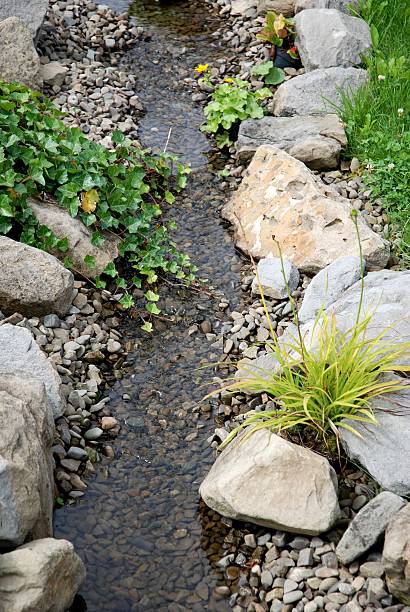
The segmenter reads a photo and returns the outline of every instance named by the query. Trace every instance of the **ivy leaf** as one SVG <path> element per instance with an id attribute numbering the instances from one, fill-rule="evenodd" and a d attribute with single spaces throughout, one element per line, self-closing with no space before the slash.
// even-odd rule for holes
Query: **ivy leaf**
<path id="1" fill-rule="evenodd" d="M 165 194 L 164 194 L 166 202 L 169 204 L 173 204 L 175 201 L 175 196 L 169 191 L 165 191 Z"/>
<path id="2" fill-rule="evenodd" d="M 153 330 L 153 326 L 151 322 L 145 322 L 141 327 L 142 330 L 148 333 L 151 333 Z"/>
<path id="3" fill-rule="evenodd" d="M 84 261 L 88 267 L 89 266 L 91 268 L 95 268 L 96 266 L 95 256 L 87 255 L 84 257 Z"/>
<path id="4" fill-rule="evenodd" d="M 157 315 L 161 313 L 161 311 L 154 303 L 150 302 L 146 304 L 146 310 L 150 313 L 154 315 Z"/>
<path id="5" fill-rule="evenodd" d="M 115 265 L 113 262 L 110 262 L 105 268 L 103 272 L 103 273 L 108 275 L 109 276 L 114 278 L 115 277 L 118 275 Z"/>
<path id="6" fill-rule="evenodd" d="M 122 306 L 126 309 L 130 308 L 134 305 L 134 301 L 132 296 L 128 294 L 125 294 L 119 301 Z"/>
<path id="7" fill-rule="evenodd" d="M 146 298 L 146 299 L 152 302 L 157 302 L 159 299 L 159 295 L 152 291 L 153 290 L 149 290 L 144 294 Z"/>

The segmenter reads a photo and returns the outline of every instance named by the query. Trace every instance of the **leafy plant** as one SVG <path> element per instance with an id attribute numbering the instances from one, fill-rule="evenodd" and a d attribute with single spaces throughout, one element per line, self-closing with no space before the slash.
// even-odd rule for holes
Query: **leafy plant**
<path id="1" fill-rule="evenodd" d="M 103 231 L 113 232 L 120 237 L 119 253 L 132 267 L 133 273 L 129 283 L 119 276 L 113 261 L 108 265 L 103 276 L 96 279 L 97 286 L 104 287 L 108 277 L 116 279 L 118 288 L 122 290 L 156 284 L 159 272 L 170 273 L 181 279 L 192 280 L 193 268 L 187 256 L 179 253 L 168 232 L 175 226 L 172 222 L 166 224 L 159 221 L 164 203 L 172 203 L 175 198 L 174 194 L 185 186 L 188 169 L 166 153 L 155 158 L 147 151 L 137 148 L 121 132 L 113 132 L 112 138 L 115 148 L 110 150 L 86 138 L 79 129 L 67 127 L 62 120 L 62 114 L 47 98 L 21 85 L 0 82 L 0 233 L 47 251 L 55 249 L 65 252 L 68 247 L 67 238 L 57 239 L 48 228 L 38 223 L 29 204 L 29 197 L 45 193 L 51 194 L 72 217 L 78 217 L 92 232 L 92 243 L 100 246 L 104 241 Z M 159 310 L 152 298 L 155 293 L 147 291 L 146 295 L 148 311 L 155 315 Z M 122 302 L 125 307 L 132 304 L 131 296 L 126 293 Z M 84 259 L 91 269 L 94 263 L 90 254 Z"/>
<path id="2" fill-rule="evenodd" d="M 280 68 L 274 66 L 273 62 L 269 60 L 261 63 L 255 66 L 251 70 L 251 74 L 254 76 L 259 76 L 263 77 L 264 82 L 268 85 L 278 85 L 285 80 L 285 75 L 284 71 Z"/>
<path id="3" fill-rule="evenodd" d="M 261 118 L 264 114 L 260 101 L 272 96 L 272 92 L 267 88 L 262 88 L 254 92 L 250 90 L 250 83 L 239 78 L 229 78 L 217 86 L 211 95 L 211 100 L 205 108 L 204 113 L 207 119 L 206 123 L 201 128 L 202 131 L 215 134 L 217 146 L 221 148 L 232 144 L 230 130 L 240 121 L 250 118 Z"/>
<path id="4" fill-rule="evenodd" d="M 272 45 L 274 54 L 276 48 L 286 48 L 287 53 L 294 59 L 299 59 L 299 56 L 297 48 L 294 44 L 294 37 L 295 33 L 293 25 L 293 19 L 289 18 L 285 18 L 283 14 L 278 14 L 274 11 L 270 11 L 266 14 L 264 27 L 261 30 L 256 36 L 259 40 Z"/>
<path id="5" fill-rule="evenodd" d="M 273 399 L 276 405 L 274 409 L 251 414 L 231 432 L 222 445 L 226 446 L 242 429 L 247 428 L 246 437 L 258 430 L 266 428 L 278 433 L 289 430 L 311 431 L 329 450 L 332 440 L 338 441 L 338 426 L 347 429 L 359 436 L 359 432 L 344 419 L 375 425 L 377 421 L 370 404 L 373 398 L 408 387 L 405 381 L 399 383 L 386 375 L 395 371 L 410 371 L 410 366 L 397 365 L 399 360 L 410 355 L 410 342 L 393 344 L 383 340 L 389 328 L 382 331 L 374 338 L 369 338 L 367 333 L 372 319 L 371 312 L 361 316 L 364 285 L 362 273 L 361 294 L 355 323 L 348 331 L 341 331 L 337 328 L 335 315 L 326 315 L 323 309 L 317 314 L 309 346 L 305 341 L 297 314 L 295 303 L 289 291 L 289 297 L 297 330 L 296 336 L 280 344 L 271 326 L 272 341 L 269 345 L 277 362 L 277 368 L 273 371 L 241 366 L 238 377 L 224 387 L 231 392 L 249 391 L 266 394 Z M 266 315 L 270 321 L 258 274 L 257 276 Z M 282 271 L 285 279 L 282 255 Z"/>

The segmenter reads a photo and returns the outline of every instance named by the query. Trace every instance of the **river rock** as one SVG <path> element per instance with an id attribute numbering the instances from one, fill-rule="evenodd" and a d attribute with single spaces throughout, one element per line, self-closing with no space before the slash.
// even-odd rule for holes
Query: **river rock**
<path id="1" fill-rule="evenodd" d="M 358 68 L 351 68 L 334 67 L 315 70 L 292 78 L 279 86 L 273 97 L 273 111 L 275 116 L 312 115 L 321 115 L 335 112 L 335 108 L 340 107 L 341 103 L 340 90 L 347 95 L 351 95 L 368 81 L 368 76 L 365 70 Z"/>
<path id="2" fill-rule="evenodd" d="M 11 17 L 18 17 L 28 28 L 33 38 L 36 38 L 44 20 L 48 8 L 49 0 L 1 0 L 0 7 L 0 22 Z"/>
<path id="3" fill-rule="evenodd" d="M 351 203 L 325 185 L 302 163 L 281 150 L 272 146 L 267 145 L 259 147 L 239 188 L 222 210 L 223 217 L 231 222 L 235 230 L 236 243 L 239 248 L 257 258 L 276 257 L 280 254 L 272 238 L 273 234 L 279 243 L 284 257 L 288 259 L 301 271 L 307 273 L 316 273 L 334 260 L 347 253 L 353 254 L 358 251 L 357 241 L 354 224 L 351 218 Z M 384 267 L 389 257 L 388 244 L 359 217 L 358 222 L 364 257 L 369 268 Z"/>
<path id="4" fill-rule="evenodd" d="M 292 293 L 297 287 L 299 283 L 299 273 L 297 268 L 288 260 L 283 260 L 283 266 L 280 257 L 261 259 L 257 265 L 257 270 L 259 279 L 255 276 L 252 285 L 252 293 L 256 295 L 260 294 L 259 282 L 261 285 L 263 293 L 266 297 L 280 300 L 288 297 L 288 292 Z"/>
<path id="5" fill-rule="evenodd" d="M 337 478 L 335 472 L 326 459 L 301 446 L 293 444 L 266 430 L 259 430 L 245 439 L 243 434 L 232 441 L 217 459 L 200 487 L 200 495 L 209 507 L 226 517 L 244 521 L 248 521 L 271 528 L 312 535 L 327 531 L 337 520 L 340 512 L 337 496 Z"/>
<path id="6" fill-rule="evenodd" d="M 67 252 L 63 253 L 57 251 L 53 252 L 56 257 L 63 259 L 67 256 L 71 259 L 75 271 L 89 278 L 94 278 L 102 273 L 108 264 L 118 257 L 118 247 L 120 240 L 108 234 L 103 233 L 105 240 L 101 246 L 94 246 L 91 242 L 92 232 L 84 225 L 80 219 L 71 217 L 70 214 L 55 203 L 49 202 L 45 202 L 34 199 L 30 199 L 29 204 L 35 216 L 40 223 L 47 226 L 59 238 L 68 238 L 69 247 Z M 83 259 L 88 255 L 95 257 L 95 266 L 91 268 Z"/>
<path id="7" fill-rule="evenodd" d="M 49 404 L 44 384 L 34 378 L 27 376 L 27 372 L 17 372 L 13 374 L 0 374 L 0 547 L 18 546 L 27 538 L 40 538 L 52 535 L 52 519 L 54 486 L 51 448 L 54 434 L 54 423 L 52 410 Z M 2 589 L 0 585 L 0 603 Z"/>
<path id="8" fill-rule="evenodd" d="M 17 312 L 29 316 L 41 316 L 51 313 L 55 313 L 61 316 L 65 315 L 70 308 L 74 294 L 74 276 L 54 256 L 33 247 L 12 240 L 4 236 L 0 236 L 0 310 L 7 314 Z"/>
<path id="9" fill-rule="evenodd" d="M 83 563 L 74 550 L 73 546 L 69 541 L 50 538 L 44 538 L 24 545 L 11 552 L 0 556 L 0 609 L 9 612 L 64 612 L 70 608 L 76 594 L 85 580 L 86 571 Z"/>
<path id="10" fill-rule="evenodd" d="M 296 0 L 295 5 L 295 13 L 299 12 L 306 9 L 335 9 L 346 13 L 350 15 L 351 13 L 348 6 L 357 6 L 357 2 L 354 0 Z"/>
<path id="11" fill-rule="evenodd" d="M 312 169 L 324 169 L 337 168 L 341 149 L 347 145 L 347 140 L 342 122 L 334 113 L 323 116 L 268 117 L 246 120 L 241 123 L 236 147 L 239 163 L 245 163 L 249 161 L 259 146 L 269 144 L 284 150 L 297 159 L 303 162 Z"/>
<path id="12" fill-rule="evenodd" d="M 53 367 L 51 363 L 40 349 L 34 339 L 29 330 L 22 327 L 14 326 L 9 324 L 5 324 L 0 327 L 0 374 L 5 373 L 12 374 L 16 371 L 22 372 L 24 376 L 36 379 L 45 385 L 48 400 L 53 412 L 55 419 L 59 418 L 64 412 L 64 403 L 60 394 L 60 387 L 61 383 L 59 375 Z"/>
<path id="13" fill-rule="evenodd" d="M 306 289 L 302 303 L 298 314 L 300 322 L 304 323 L 310 319 L 314 319 L 321 308 L 325 309 L 334 302 L 351 286 L 361 278 L 361 266 L 360 257 L 356 256 L 342 256 L 327 266 L 316 275 L 315 275 Z"/>
<path id="14" fill-rule="evenodd" d="M 343 565 L 348 565 L 370 549 L 378 540 L 384 532 L 389 522 L 406 503 L 403 498 L 393 493 L 387 491 L 383 491 L 364 506 L 354 518 L 338 544 L 336 550 L 337 557 Z"/>
<path id="15" fill-rule="evenodd" d="M 295 9 L 295 0 L 257 0 L 257 10 L 258 14 L 265 14 L 269 11 L 273 11 L 279 14 L 281 13 L 288 17 L 294 15 Z"/>
<path id="16" fill-rule="evenodd" d="M 295 41 L 303 65 L 306 71 L 336 67 L 350 67 L 360 64 L 365 53 L 371 46 L 371 40 L 370 27 L 363 19 L 349 15 L 334 9 L 312 9 L 303 11 L 296 15 L 294 22 L 296 33 Z"/>
<path id="17" fill-rule="evenodd" d="M 393 518 L 387 527 L 383 552 L 383 562 L 385 570 L 387 586 L 391 594 L 408 607 L 410 604 L 410 504 L 406 504 Z"/>
<path id="18" fill-rule="evenodd" d="M 10 17 L 0 22 L 0 78 L 7 82 L 15 81 L 34 88 L 38 88 L 41 84 L 40 69 L 40 62 L 39 57 L 35 49 L 30 31 L 24 23 L 17 17 Z"/>

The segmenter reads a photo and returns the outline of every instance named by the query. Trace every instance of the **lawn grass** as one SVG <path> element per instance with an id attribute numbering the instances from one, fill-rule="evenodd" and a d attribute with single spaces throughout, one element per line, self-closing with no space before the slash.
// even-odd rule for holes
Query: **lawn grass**
<path id="1" fill-rule="evenodd" d="M 372 52 L 364 59 L 370 78 L 369 83 L 355 94 L 352 100 L 345 98 L 341 115 L 346 125 L 348 140 L 348 155 L 357 157 L 364 164 L 364 180 L 372 190 L 373 197 L 380 200 L 391 221 L 398 225 L 400 234 L 399 254 L 406 265 L 410 264 L 410 5 L 409 0 L 360 0 L 358 14 L 367 21 L 372 29 L 373 47 Z"/>

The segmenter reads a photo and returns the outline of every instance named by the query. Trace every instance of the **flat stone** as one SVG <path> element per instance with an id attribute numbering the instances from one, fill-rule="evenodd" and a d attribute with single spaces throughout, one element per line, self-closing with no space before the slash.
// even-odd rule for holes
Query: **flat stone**
<path id="1" fill-rule="evenodd" d="M 278 245 L 272 239 L 273 234 L 280 245 L 283 257 L 291 261 L 301 272 L 316 273 L 327 265 L 348 252 L 353 254 L 358 251 L 355 227 L 351 217 L 351 203 L 324 185 L 306 166 L 283 151 L 272 146 L 265 145 L 259 147 L 240 186 L 222 210 L 222 216 L 231 222 L 235 231 L 235 242 L 239 248 L 256 258 L 279 257 Z M 363 249 L 363 255 L 369 268 L 381 268 L 386 264 L 389 256 L 388 244 L 368 226 L 359 215 L 358 223 Z"/>
<path id="2" fill-rule="evenodd" d="M 7 373 L 12 374 L 16 372 L 22 373 L 22 377 L 26 376 L 34 378 L 44 384 L 49 402 L 52 408 L 54 417 L 56 419 L 62 416 L 64 412 L 65 404 L 60 393 L 61 380 L 58 374 L 37 344 L 29 331 L 23 327 L 19 327 L 8 324 L 5 324 L 0 327 L 0 373 Z"/>
<path id="3" fill-rule="evenodd" d="M 259 282 L 261 285 L 264 296 L 280 300 L 288 297 L 288 292 L 292 293 L 298 287 L 299 281 L 299 274 L 298 269 L 289 261 L 284 258 L 282 262 L 279 257 L 273 257 L 260 260 L 257 265 L 258 279 L 255 275 L 252 285 L 252 293 L 255 295 L 260 295 L 260 291 Z"/>
<path id="4" fill-rule="evenodd" d="M 60 88 L 63 84 L 66 76 L 68 72 L 68 67 L 61 65 L 58 61 L 53 61 L 46 64 L 42 64 L 40 70 L 40 74 L 43 82 L 50 86 Z"/>
<path id="5" fill-rule="evenodd" d="M 36 38 L 42 25 L 49 6 L 48 0 L 1 0 L 0 7 L 0 22 L 11 17 L 18 17 L 26 26 L 29 30 L 33 39 Z"/>
<path id="6" fill-rule="evenodd" d="M 245 16 L 254 12 L 256 7 L 257 0 L 232 0 L 231 5 L 231 15 L 238 15 Z"/>
<path id="7" fill-rule="evenodd" d="M 346 566 L 366 552 L 377 542 L 384 532 L 389 522 L 405 504 L 404 500 L 396 494 L 387 491 L 383 491 L 369 502 L 354 518 L 338 544 L 336 549 L 336 553 L 340 561 Z"/>
<path id="8" fill-rule="evenodd" d="M 383 561 L 386 577 L 387 586 L 390 593 L 406 606 L 410 606 L 410 583 L 409 579 L 410 573 L 410 504 L 406 504 L 390 521 L 386 531 L 383 552 Z"/>
<path id="9" fill-rule="evenodd" d="M 273 111 L 276 116 L 289 116 L 324 115 L 335 112 L 335 107 L 341 106 L 340 90 L 350 97 L 356 90 L 367 82 L 368 76 L 365 70 L 357 68 L 332 67 L 325 69 L 319 69 L 296 76 L 282 83 L 277 89 L 273 97 Z"/>
<path id="10" fill-rule="evenodd" d="M 292 532 L 314 535 L 328 530 L 338 518 L 340 512 L 337 499 L 337 481 L 335 473 L 326 459 L 300 446 L 295 445 L 266 430 L 260 430 L 244 439 L 242 434 L 233 440 L 217 459 L 200 487 L 200 493 L 206 504 L 224 516 Z M 298 467 L 304 465 L 303 471 Z"/>
<path id="11" fill-rule="evenodd" d="M 75 552 L 72 544 L 66 540 L 49 538 L 43 538 L 24 545 L 11 552 L 0 555 L 0 599 L 3 610 L 9 612 L 35 611 L 50 612 L 64 612 L 70 608 L 76 594 L 85 580 L 86 571 L 83 563 Z"/>
<path id="12" fill-rule="evenodd" d="M 17 371 L 13 373 L 0 373 L 0 547 L 18 546 L 27 538 L 42 538 L 52 534 L 52 517 L 54 484 L 51 448 L 54 435 L 54 424 L 52 410 L 48 400 L 44 384 L 26 373 Z M 1 572 L 0 568 L 0 600 L 2 604 Z M 0 566 L 4 556 L 0 555 Z"/>
<path id="13" fill-rule="evenodd" d="M 314 276 L 305 291 L 303 301 L 298 313 L 299 319 L 302 323 L 315 318 L 321 308 L 326 309 L 340 297 L 351 286 L 361 279 L 361 266 L 360 257 L 356 256 L 342 256 L 331 263 Z"/>
<path id="14" fill-rule="evenodd" d="M 295 590 L 288 593 L 284 593 L 283 598 L 284 605 L 285 604 L 291 604 L 301 600 L 303 597 L 303 591 L 299 590 Z"/>
<path id="15" fill-rule="evenodd" d="M 0 236 L 0 309 L 6 314 L 17 312 L 29 316 L 41 316 L 51 313 L 65 315 L 70 308 L 74 294 L 74 276 L 54 256 L 33 247 L 12 240 L 4 236 Z"/>
<path id="16" fill-rule="evenodd" d="M 373 561 L 369 561 L 364 563 L 360 566 L 359 571 L 361 575 L 367 578 L 381 578 L 384 573 L 384 568 L 382 562 Z"/>
<path id="17" fill-rule="evenodd" d="M 338 166 L 341 149 L 347 145 L 347 140 L 342 122 L 334 113 L 322 116 L 309 116 L 277 117 L 267 116 L 260 119 L 251 119 L 241 122 L 236 147 L 238 161 L 243 164 L 249 162 L 259 146 L 264 145 L 272 145 L 284 150 L 292 156 L 303 162 L 309 167 L 316 170 L 336 168 Z"/>
<path id="18" fill-rule="evenodd" d="M 101 437 L 103 433 L 102 429 L 98 427 L 95 427 L 90 429 L 85 432 L 84 437 L 86 440 L 93 441 L 97 440 Z"/>
<path id="19" fill-rule="evenodd" d="M 336 67 L 348 68 L 361 64 L 364 53 L 371 48 L 371 40 L 370 27 L 363 19 L 349 15 L 338 10 L 325 8 L 305 10 L 297 14 L 294 20 L 296 35 L 295 42 L 303 65 L 306 71 Z"/>
<path id="20" fill-rule="evenodd" d="M 258 14 L 265 14 L 270 11 L 274 11 L 278 14 L 282 13 L 283 15 L 288 17 L 294 15 L 295 0 L 257 0 L 257 10 Z"/>
<path id="21" fill-rule="evenodd" d="M 70 447 L 67 453 L 67 458 L 73 459 L 81 461 L 86 459 L 89 457 L 88 456 L 87 452 L 83 449 L 79 447 Z"/>
<path id="22" fill-rule="evenodd" d="M 31 32 L 19 17 L 12 16 L 0 22 L 0 75 L 1 79 L 7 82 L 11 82 L 16 81 L 32 88 L 37 88 L 41 85 L 40 66 L 40 60 L 33 43 Z"/>

